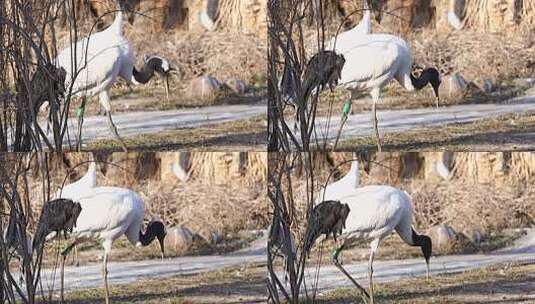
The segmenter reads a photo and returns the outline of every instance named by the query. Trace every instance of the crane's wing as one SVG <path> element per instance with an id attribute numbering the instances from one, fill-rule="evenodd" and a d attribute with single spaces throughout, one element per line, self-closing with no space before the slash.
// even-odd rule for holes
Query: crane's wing
<path id="1" fill-rule="evenodd" d="M 77 226 L 74 231 L 79 234 L 90 233 L 90 234 L 115 231 L 119 234 L 125 232 L 132 220 L 139 217 L 143 218 L 144 210 L 143 200 L 133 192 L 126 189 L 110 187 L 97 187 L 90 190 L 85 196 L 78 198 L 82 208 L 82 211 L 78 219 Z"/>
<path id="2" fill-rule="evenodd" d="M 119 44 L 107 41 L 97 33 L 89 39 L 85 38 L 65 49 L 60 52 L 55 61 L 57 65 L 63 67 L 67 72 L 67 85 L 71 85 L 73 74 L 75 77 L 73 85 L 73 94 L 86 91 L 86 95 L 94 95 L 99 89 L 109 86 L 117 75 L 120 67 L 121 50 Z"/>
<path id="3" fill-rule="evenodd" d="M 363 83 L 367 83 L 367 87 L 372 87 L 393 77 L 397 72 L 399 68 L 405 61 L 403 57 L 403 52 L 397 42 L 386 39 L 361 39 L 353 44 L 351 47 L 347 47 L 343 53 L 342 53 L 346 60 L 339 84 L 348 86 L 358 86 Z M 370 34 L 364 37 L 371 37 Z"/>

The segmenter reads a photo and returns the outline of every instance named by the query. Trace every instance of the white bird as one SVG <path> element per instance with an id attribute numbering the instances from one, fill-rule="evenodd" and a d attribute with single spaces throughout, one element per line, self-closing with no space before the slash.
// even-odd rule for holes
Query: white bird
<path id="1" fill-rule="evenodd" d="M 98 95 L 100 103 L 107 113 L 110 130 L 126 150 L 126 147 L 118 134 L 117 129 L 111 117 L 111 108 L 109 90 L 119 76 L 130 83 L 138 84 L 148 82 L 155 72 L 167 76 L 173 70 L 167 61 L 159 57 L 152 57 L 139 72 L 135 67 L 133 51 L 128 41 L 123 35 L 123 4 L 120 4 L 113 23 L 103 31 L 95 33 L 74 43 L 60 52 L 54 61 L 57 66 L 63 68 L 67 73 L 65 89 L 69 90 L 72 85 L 72 94 L 82 98 L 79 128 L 78 132 L 80 136 L 83 113 L 85 109 L 85 98 Z"/>
<path id="2" fill-rule="evenodd" d="M 350 42 L 356 37 L 363 35 L 371 34 L 372 30 L 371 19 L 371 11 L 368 4 L 367 0 L 363 0 L 363 8 L 364 12 L 361 21 L 356 26 L 351 29 L 341 33 L 334 37 L 332 37 L 328 45 L 327 50 L 335 50 L 339 53 L 343 53 L 344 50 L 338 46 L 345 46 L 350 45 Z"/>
<path id="3" fill-rule="evenodd" d="M 377 126 L 376 105 L 379 100 L 381 89 L 393 79 L 397 80 L 406 90 L 411 91 L 420 89 L 430 83 L 434 90 L 437 108 L 439 100 L 439 87 L 441 82 L 439 72 L 434 68 L 425 69 L 417 79 L 411 72 L 413 61 L 411 51 L 407 43 L 399 37 L 386 34 L 370 34 L 366 35 L 356 35 L 350 40 L 337 42 L 335 52 L 340 53 L 346 60 L 341 72 L 339 85 L 349 90 L 351 94 L 348 104 L 356 97 L 356 93 L 363 90 L 369 90 L 373 100 L 372 113 L 373 125 L 377 142 L 378 150 L 381 151 L 381 145 Z M 340 129 L 344 126 L 342 122 Z"/>
<path id="4" fill-rule="evenodd" d="M 320 201 L 333 200 L 337 200 L 343 197 L 348 195 L 358 188 L 360 184 L 359 163 L 358 159 L 354 159 L 351 163 L 350 169 L 346 175 L 339 180 L 329 184 L 323 189 L 320 192 L 318 199 Z"/>
<path id="5" fill-rule="evenodd" d="M 108 274 L 107 267 L 108 257 L 111 252 L 113 242 L 124 234 L 131 243 L 137 247 L 144 246 L 148 246 L 155 238 L 159 241 L 162 257 L 164 257 L 164 241 L 166 234 L 165 228 L 162 222 L 156 221 L 150 222 L 144 233 L 142 230 L 142 225 L 145 214 L 144 201 L 137 193 L 129 189 L 114 187 L 95 187 L 84 196 L 78 199 L 82 209 L 72 233 L 75 241 L 62 252 L 63 260 L 75 245 L 86 241 L 95 240 L 100 242 L 104 250 L 103 265 L 103 272 L 106 295 L 106 303 L 109 303 Z"/>
<path id="6" fill-rule="evenodd" d="M 80 179 L 57 190 L 55 198 L 67 198 L 72 200 L 77 201 L 79 197 L 84 196 L 86 193 L 97 185 L 97 172 L 95 159 L 92 155 L 86 174 Z"/>
<path id="7" fill-rule="evenodd" d="M 358 188 L 351 194 L 340 199 L 341 204 L 338 202 L 328 201 L 321 203 L 340 207 L 348 211 L 344 212 L 327 208 L 319 208 L 320 204 L 314 210 L 325 210 L 317 217 L 327 223 L 312 223 L 311 227 L 320 227 L 320 229 L 309 233 L 308 242 L 305 247 L 308 251 L 321 232 L 330 235 L 330 233 L 337 234 L 341 231 L 339 238 L 341 244 L 333 253 L 333 262 L 337 267 L 341 271 L 366 295 L 365 290 L 347 273 L 338 260 L 338 256 L 343 249 L 359 239 L 371 240 L 370 246 L 371 248 L 368 273 L 369 279 L 370 299 L 373 304 L 373 265 L 374 257 L 382 240 L 387 237 L 395 230 L 404 242 L 411 246 L 420 246 L 427 265 L 427 276 L 429 276 L 429 260 L 432 253 L 432 241 L 427 235 L 418 235 L 412 227 L 413 209 L 411 199 L 407 193 L 394 187 L 373 185 Z M 341 224 L 338 218 L 332 218 L 331 214 L 340 214 L 346 216 L 345 225 Z"/>

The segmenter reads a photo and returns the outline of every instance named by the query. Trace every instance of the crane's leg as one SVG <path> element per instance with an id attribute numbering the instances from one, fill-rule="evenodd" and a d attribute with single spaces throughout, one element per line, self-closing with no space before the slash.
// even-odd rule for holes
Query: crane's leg
<path id="1" fill-rule="evenodd" d="M 101 104 L 105 109 L 107 113 L 108 120 L 110 131 L 114 134 L 115 138 L 119 141 L 122 147 L 124 152 L 128 152 L 125 144 L 121 137 L 119 135 L 116 126 L 113 121 L 111 115 L 111 109 L 110 98 L 107 91 L 102 91 L 99 96 L 99 100 Z"/>
<path id="2" fill-rule="evenodd" d="M 60 295 L 61 303 L 64 303 L 64 268 L 65 264 L 66 256 L 62 256 L 61 268 L 60 281 L 61 279 L 60 286 Z"/>
<path id="3" fill-rule="evenodd" d="M 76 240 L 64 249 L 61 253 L 62 262 L 61 263 L 61 271 L 60 278 L 61 282 L 60 283 L 61 303 L 64 303 L 64 267 L 67 256 L 76 245 L 78 243 L 82 241 L 78 239 L 76 239 Z"/>
<path id="4" fill-rule="evenodd" d="M 108 253 L 106 252 L 104 253 L 103 266 L 103 273 L 105 292 L 105 303 L 108 304 L 109 304 L 109 296 L 108 277 L 107 263 L 108 257 Z"/>
<path id="5" fill-rule="evenodd" d="M 355 91 L 351 90 L 350 91 L 349 98 L 347 102 L 344 105 L 340 124 L 335 140 L 332 150 L 334 152 L 338 143 L 343 127 L 345 124 L 348 118 L 349 113 L 353 114 L 352 107 L 352 101 L 354 98 Z"/>
<path id="6" fill-rule="evenodd" d="M 341 246 L 336 249 L 333 254 L 332 259 L 335 266 L 355 285 L 361 294 L 365 302 L 370 299 L 370 298 L 368 294 L 365 289 L 356 282 L 351 276 L 343 267 L 340 263 L 338 259 L 340 253 L 343 249 L 345 245 L 344 241 Z"/>
<path id="7" fill-rule="evenodd" d="M 370 299 L 370 303 L 373 304 L 374 302 L 374 298 L 373 277 L 373 263 L 374 257 L 379 245 L 380 239 L 376 239 L 371 242 L 371 251 L 369 259 L 369 266 L 368 271 L 369 281 Z"/>
<path id="8" fill-rule="evenodd" d="M 77 246 L 74 246 L 73 250 L 74 250 L 73 259 L 73 263 L 77 268 L 79 265 L 79 260 Z"/>
<path id="9" fill-rule="evenodd" d="M 77 113 L 78 121 L 77 140 L 77 150 L 81 152 L 82 144 L 82 130 L 84 118 L 85 108 L 85 107 L 87 99 L 84 95 L 84 97 L 82 97 L 82 102 L 80 108 L 78 108 Z"/>
<path id="10" fill-rule="evenodd" d="M 105 303 L 108 304 L 110 303 L 108 280 L 108 270 L 107 268 L 108 256 L 111 251 L 111 242 L 107 241 L 103 241 L 102 245 L 104 249 L 103 268 L 103 275 L 105 291 Z"/>
<path id="11" fill-rule="evenodd" d="M 381 141 L 378 129 L 378 123 L 376 111 L 376 105 L 379 99 L 380 92 L 380 88 L 374 88 L 371 92 L 372 100 L 373 98 L 372 112 L 373 118 L 372 116 L 374 130 L 377 144 L 378 152 L 382 152 L 381 145 Z"/>

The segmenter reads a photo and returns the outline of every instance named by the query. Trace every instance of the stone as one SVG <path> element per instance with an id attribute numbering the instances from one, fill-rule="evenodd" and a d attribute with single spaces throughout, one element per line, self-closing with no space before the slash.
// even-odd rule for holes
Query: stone
<path id="1" fill-rule="evenodd" d="M 191 247 L 193 243 L 193 234 L 188 228 L 183 226 L 177 227 L 172 227 L 167 230 L 167 235 L 165 239 L 165 246 L 166 250 L 171 250 L 178 253 L 183 253 L 187 251 Z"/>
<path id="2" fill-rule="evenodd" d="M 222 87 L 219 81 L 215 78 L 211 76 L 201 76 L 191 80 L 186 90 L 186 96 L 193 98 L 211 98 L 215 96 L 221 92 Z"/>
<path id="3" fill-rule="evenodd" d="M 482 80 L 478 80 L 474 81 L 474 84 L 477 88 L 480 91 L 488 94 L 494 91 L 495 87 L 492 80 L 488 79 L 484 79 Z"/>
<path id="4" fill-rule="evenodd" d="M 466 92 L 468 87 L 468 83 L 463 76 L 458 73 L 451 75 L 445 76 L 440 87 L 440 96 L 452 97 L 461 95 Z"/>
<path id="5" fill-rule="evenodd" d="M 243 81 L 239 79 L 230 79 L 226 81 L 225 84 L 231 91 L 239 95 L 242 95 L 246 93 L 247 87 L 244 81 Z"/>
<path id="6" fill-rule="evenodd" d="M 470 228 L 466 228 L 463 230 L 463 234 L 473 243 L 477 245 L 481 243 L 486 237 L 485 232 L 484 234 L 483 230 L 478 227 L 468 227 Z"/>
<path id="7" fill-rule="evenodd" d="M 513 80 L 513 84 L 516 86 L 523 87 L 527 87 L 529 88 L 535 86 L 535 78 L 518 78 Z"/>
<path id="8" fill-rule="evenodd" d="M 433 247 L 433 251 L 445 253 L 452 249 L 455 245 L 456 240 L 457 238 L 457 234 L 453 228 L 445 224 L 442 224 L 431 227 L 426 234 L 432 239 Z"/>
<path id="9" fill-rule="evenodd" d="M 205 242 L 211 245 L 214 245 L 220 243 L 223 239 L 223 234 L 219 232 L 214 230 L 208 229 L 202 229 L 198 234 Z"/>

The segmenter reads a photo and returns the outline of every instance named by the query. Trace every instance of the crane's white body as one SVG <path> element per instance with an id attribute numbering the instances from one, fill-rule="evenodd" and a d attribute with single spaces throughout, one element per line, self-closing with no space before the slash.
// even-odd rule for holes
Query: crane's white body
<path id="1" fill-rule="evenodd" d="M 381 185 L 373 185 L 361 187 L 344 197 L 340 198 L 341 203 L 348 204 L 350 211 L 346 222 L 346 226 L 342 233 L 341 238 L 349 242 L 359 238 L 372 239 L 377 243 L 377 247 L 379 241 L 389 235 L 395 230 L 406 243 L 413 244 L 412 235 L 412 218 L 413 210 L 411 199 L 407 193 L 394 187 Z"/>
<path id="2" fill-rule="evenodd" d="M 101 94 L 99 99 L 102 105 L 108 110 L 109 102 L 108 91 L 112 85 L 116 82 L 119 76 L 129 82 L 135 82 L 133 75 L 134 60 L 133 51 L 128 41 L 123 35 L 123 16 L 122 12 L 118 12 L 113 23 L 103 31 L 95 33 L 74 43 L 60 52 L 55 60 L 56 64 L 67 71 L 66 83 L 67 90 L 72 84 L 73 94 L 76 96 L 84 96 L 88 97 Z M 72 77 L 75 76 L 74 83 Z"/>
<path id="3" fill-rule="evenodd" d="M 82 196 L 86 195 L 92 188 L 96 187 L 97 183 L 97 175 L 96 164 L 93 160 L 89 165 L 88 170 L 84 176 L 75 182 L 64 186 L 63 189 L 58 189 L 56 193 L 56 198 L 67 198 L 76 201 Z"/>
<path id="4" fill-rule="evenodd" d="M 408 44 L 402 39 L 396 36 L 385 34 L 369 34 L 356 37 L 348 43 L 340 45 L 341 49 L 346 61 L 341 74 L 340 85 L 350 90 L 377 90 L 377 94 L 390 80 L 395 79 L 408 91 L 414 91 L 410 76 L 412 65 L 412 55 Z"/>
<path id="5" fill-rule="evenodd" d="M 128 189 L 116 187 L 95 187 L 79 198 L 82 209 L 77 221 L 77 224 L 73 231 L 73 236 L 77 239 L 89 239 L 100 240 L 106 253 L 110 253 L 112 244 L 120 236 L 125 235 L 133 245 L 140 246 L 139 235 L 143 221 L 145 211 L 144 202 L 140 195 L 133 191 Z"/>
<path id="6" fill-rule="evenodd" d="M 352 160 L 350 169 L 346 175 L 339 180 L 328 185 L 320 191 L 318 198 L 319 202 L 323 201 L 332 200 L 338 200 L 353 193 L 353 191 L 358 188 L 360 184 L 359 165 L 358 160 Z"/>

